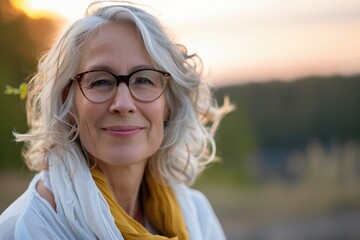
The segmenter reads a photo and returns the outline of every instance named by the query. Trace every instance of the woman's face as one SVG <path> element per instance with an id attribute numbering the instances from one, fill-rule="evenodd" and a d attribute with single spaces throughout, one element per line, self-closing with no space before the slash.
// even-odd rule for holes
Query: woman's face
<path id="1" fill-rule="evenodd" d="M 79 133 L 81 142 L 91 157 L 108 164 L 120 166 L 125 166 L 141 162 L 146 163 L 147 159 L 159 149 L 163 138 L 163 123 L 167 118 L 168 113 L 164 94 L 153 102 L 142 102 L 138 101 L 132 97 L 127 86 L 121 82 L 114 97 L 102 103 L 95 103 L 91 102 L 84 97 L 78 86 L 76 87 L 75 100 L 75 105 L 77 116 L 79 120 Z M 127 23 L 111 23 L 103 26 L 81 47 L 81 59 L 78 73 L 91 70 L 107 70 L 117 75 L 126 75 L 140 68 L 155 68 L 150 57 L 146 51 L 134 25 Z"/>

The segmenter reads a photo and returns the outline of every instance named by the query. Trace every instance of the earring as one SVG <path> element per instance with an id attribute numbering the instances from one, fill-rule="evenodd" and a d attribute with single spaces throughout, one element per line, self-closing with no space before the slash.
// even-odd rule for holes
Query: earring
<path id="1" fill-rule="evenodd" d="M 97 159 L 95 158 L 94 157 L 93 166 L 90 166 L 90 163 L 93 161 L 89 161 L 88 166 L 89 164 L 89 169 L 91 170 L 95 168 L 97 165 Z"/>

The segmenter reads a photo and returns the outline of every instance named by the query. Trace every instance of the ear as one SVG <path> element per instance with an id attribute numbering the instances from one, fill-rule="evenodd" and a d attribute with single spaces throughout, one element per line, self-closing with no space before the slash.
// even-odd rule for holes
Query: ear
<path id="1" fill-rule="evenodd" d="M 169 109 L 167 109 L 164 114 L 164 121 L 166 121 L 166 122 L 170 120 L 171 113 Z"/>

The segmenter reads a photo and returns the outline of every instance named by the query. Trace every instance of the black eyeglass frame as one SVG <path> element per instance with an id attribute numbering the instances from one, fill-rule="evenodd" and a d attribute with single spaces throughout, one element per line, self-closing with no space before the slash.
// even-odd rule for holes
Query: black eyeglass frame
<path id="1" fill-rule="evenodd" d="M 91 100 L 87 97 L 83 91 L 82 85 L 81 83 L 84 75 L 91 72 L 104 72 L 108 73 L 113 76 L 116 82 L 116 87 L 118 87 L 121 83 L 125 83 L 128 88 L 130 93 L 132 97 L 139 101 L 144 102 L 150 102 L 154 101 L 160 97 L 163 93 L 167 84 L 168 80 L 171 78 L 171 74 L 168 72 L 156 69 L 146 68 L 142 69 L 140 69 L 133 72 L 127 75 L 116 75 L 113 73 L 109 71 L 105 70 L 91 70 L 79 73 L 74 75 L 70 80 L 75 81 L 77 82 L 80 89 L 84 97 L 90 101 L 96 103 L 102 103 L 107 101 L 113 97 L 115 95 L 116 91 L 108 98 L 106 100 L 98 102 L 96 101 Z M 145 70 L 150 71 L 154 71 L 160 73 L 164 78 L 164 83 L 163 88 L 160 93 L 159 96 L 154 99 L 148 101 L 140 99 L 133 95 L 132 91 L 129 87 L 129 82 L 132 76 L 137 73 Z"/>

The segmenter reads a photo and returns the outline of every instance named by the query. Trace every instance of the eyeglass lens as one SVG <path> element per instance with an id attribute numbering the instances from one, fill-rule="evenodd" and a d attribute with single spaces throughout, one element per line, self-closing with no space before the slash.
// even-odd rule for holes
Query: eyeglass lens
<path id="1" fill-rule="evenodd" d="M 133 97 L 139 100 L 144 101 L 152 101 L 158 98 L 162 93 L 164 89 L 165 85 L 165 81 L 163 73 L 153 70 L 147 69 L 143 70 L 137 71 L 130 75 L 128 83 L 128 87 Z M 90 71 L 83 74 L 81 81 L 81 89 L 85 97 L 89 100 L 95 102 L 102 102 L 107 100 L 111 98 L 115 93 L 117 89 L 116 76 L 115 76 L 109 72 L 103 71 Z"/>

